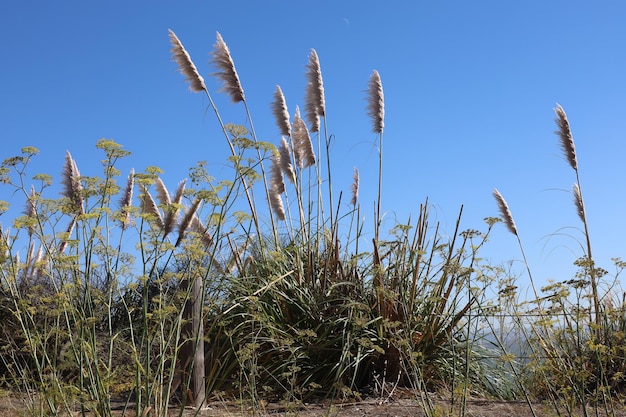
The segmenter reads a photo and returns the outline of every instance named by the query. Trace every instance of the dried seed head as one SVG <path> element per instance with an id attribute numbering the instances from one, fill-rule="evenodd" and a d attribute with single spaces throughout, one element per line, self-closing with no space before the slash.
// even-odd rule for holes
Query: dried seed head
<path id="1" fill-rule="evenodd" d="M 498 205 L 500 213 L 505 224 L 508 230 L 514 235 L 518 236 L 517 229 L 509 207 L 504 198 L 497 189 L 493 189 L 493 195 Z"/>
<path id="2" fill-rule="evenodd" d="M 320 121 L 319 120 L 320 116 L 325 116 L 325 103 L 324 90 L 321 69 L 319 59 L 315 49 L 312 49 L 310 54 L 306 72 L 307 84 L 305 95 L 305 106 L 307 121 L 309 124 L 311 132 L 318 132 L 319 130 Z"/>
<path id="3" fill-rule="evenodd" d="M 565 155 L 568 162 L 573 169 L 577 172 L 578 166 L 575 145 L 567 116 L 563 108 L 558 103 L 555 109 L 557 117 L 555 120 L 559 129 L 556 133 L 559 135 L 560 139 L 561 147 Z"/>
<path id="4" fill-rule="evenodd" d="M 67 248 L 68 242 L 70 238 L 76 223 L 76 217 L 73 217 L 69 224 L 67 230 L 66 228 L 65 236 L 59 246 L 59 254 L 62 254 L 65 250 Z"/>
<path id="5" fill-rule="evenodd" d="M 586 223 L 586 217 L 585 212 L 584 205 L 581 192 L 579 187 L 577 183 L 576 182 L 573 186 L 573 194 L 575 206 L 579 217 L 583 223 Z"/>
<path id="6" fill-rule="evenodd" d="M 290 118 L 287 107 L 284 95 L 281 88 L 277 84 L 274 96 L 274 100 L 271 106 L 277 124 L 280 131 L 282 135 L 286 136 L 290 136 L 291 134 Z"/>
<path id="7" fill-rule="evenodd" d="M 82 190 L 82 185 L 80 179 L 80 173 L 75 162 L 68 150 L 66 153 L 66 160 L 62 175 L 63 179 L 62 182 L 64 186 L 63 195 L 72 201 L 78 214 L 84 214 L 83 199 L 81 194 Z"/>
<path id="8" fill-rule="evenodd" d="M 296 162 L 300 168 L 305 168 L 314 165 L 316 161 L 315 155 L 309 132 L 306 125 L 300 115 L 299 108 L 296 106 L 296 113 L 294 117 L 292 128 L 292 138 L 294 146 L 294 153 L 296 158 Z"/>
<path id="9" fill-rule="evenodd" d="M 285 220 L 285 212 L 282 200 L 280 194 L 272 187 L 269 194 L 269 204 L 271 209 L 279 220 Z"/>
<path id="10" fill-rule="evenodd" d="M 205 245 L 210 245 L 213 241 L 212 237 L 207 229 L 195 213 L 191 221 L 191 227 L 190 225 L 191 230 L 200 235 L 202 240 Z"/>
<path id="11" fill-rule="evenodd" d="M 272 156 L 271 175 L 271 185 L 272 189 L 279 194 L 282 194 L 285 190 L 285 185 L 281 168 L 281 160 L 280 162 L 281 157 L 279 153 L 277 153 Z"/>
<path id="12" fill-rule="evenodd" d="M 354 206 L 356 206 L 358 200 L 359 186 L 359 172 L 357 168 L 355 167 L 354 169 L 353 182 L 351 185 L 351 190 L 352 196 L 350 204 Z"/>
<path id="13" fill-rule="evenodd" d="M 154 179 L 154 184 L 156 188 L 157 192 L 157 196 L 159 200 L 161 205 L 165 206 L 169 206 L 172 203 L 171 198 L 167 189 L 167 188 L 161 178 L 158 177 Z"/>
<path id="14" fill-rule="evenodd" d="M 36 218 L 36 207 L 37 195 L 35 191 L 34 186 L 31 185 L 31 190 L 29 196 L 27 200 L 25 209 L 24 214 L 28 217 L 32 219 Z M 28 228 L 28 236 L 32 236 L 34 232 L 34 225 L 30 224 Z"/>
<path id="15" fill-rule="evenodd" d="M 155 201 L 147 189 L 144 187 L 143 191 L 142 206 L 142 212 L 152 216 L 157 226 L 160 230 L 164 230 L 164 223 L 163 218 L 161 214 Z"/>
<path id="16" fill-rule="evenodd" d="M 189 81 L 190 85 L 190 90 L 194 92 L 207 91 L 204 81 L 191 59 L 189 55 L 176 35 L 172 30 L 169 30 L 169 36 L 172 47 L 171 52 L 173 60 L 177 63 L 179 70 L 185 77 L 186 81 Z"/>
<path id="17" fill-rule="evenodd" d="M 190 208 L 186 210 L 185 216 L 183 218 L 179 226 L 178 232 L 178 237 L 175 246 L 178 246 L 183 239 L 186 233 L 190 228 L 192 223 L 192 219 L 194 218 L 197 211 L 202 200 L 198 198 L 194 202 Z"/>
<path id="18" fill-rule="evenodd" d="M 122 229 L 125 230 L 130 224 L 130 217 L 131 213 L 130 208 L 132 204 L 132 200 L 134 185 L 134 169 L 131 170 L 128 176 L 125 190 L 120 201 L 120 209 L 123 215 L 122 220 Z"/>
<path id="19" fill-rule="evenodd" d="M 367 101 L 368 103 L 367 110 L 372 122 L 372 130 L 376 133 L 382 133 L 384 126 L 384 96 L 382 84 L 380 76 L 378 72 L 375 69 L 370 77 L 369 84 Z"/>
<path id="20" fill-rule="evenodd" d="M 280 146 L 279 144 L 280 162 L 281 170 L 291 183 L 295 183 L 295 173 L 291 161 L 291 156 L 288 142 L 282 136 Z"/>
<path id="21" fill-rule="evenodd" d="M 224 83 L 220 91 L 227 93 L 233 102 L 237 103 L 245 100 L 243 89 L 228 47 L 219 32 L 217 32 L 217 39 L 214 45 L 214 49 L 211 55 L 212 56 L 211 63 L 221 71 L 211 74 L 216 76 Z"/>

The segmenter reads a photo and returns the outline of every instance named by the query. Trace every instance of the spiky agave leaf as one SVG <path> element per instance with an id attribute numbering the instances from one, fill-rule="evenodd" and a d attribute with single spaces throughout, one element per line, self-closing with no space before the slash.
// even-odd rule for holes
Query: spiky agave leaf
<path id="1" fill-rule="evenodd" d="M 276 120 L 277 125 L 282 135 L 286 136 L 290 136 L 291 134 L 290 116 L 289 115 L 285 98 L 282 91 L 281 87 L 277 85 L 274 95 L 274 100 L 271 105 L 274 116 Z"/>
<path id="2" fill-rule="evenodd" d="M 211 54 L 212 58 L 211 63 L 217 67 L 220 71 L 212 74 L 218 77 L 223 83 L 223 85 L 220 91 L 227 93 L 233 102 L 237 103 L 245 100 L 244 92 L 242 87 L 229 49 L 219 32 L 217 32 L 216 39 L 213 52 Z"/>
<path id="3" fill-rule="evenodd" d="M 499 191 L 496 189 L 493 190 L 493 195 L 498 205 L 499 210 L 505 224 L 508 230 L 513 234 L 517 236 L 518 234 L 517 230 L 512 214 L 506 201 Z"/>
<path id="4" fill-rule="evenodd" d="M 573 138 L 569 122 L 566 114 L 563 108 L 558 103 L 555 112 L 557 116 L 555 120 L 559 129 L 556 133 L 559 135 L 561 147 L 570 166 L 577 172 L 578 166 L 577 157 Z"/>
<path id="5" fill-rule="evenodd" d="M 367 107 L 368 113 L 372 121 L 372 130 L 376 133 L 382 133 L 384 126 L 384 95 L 381 78 L 378 71 L 374 70 L 370 77 L 368 88 L 368 95 L 367 99 L 368 105 Z"/>
<path id="6" fill-rule="evenodd" d="M 172 45 L 171 51 L 172 55 L 172 59 L 176 61 L 180 72 L 184 75 L 186 80 L 190 83 L 190 90 L 194 92 L 207 91 L 203 78 L 199 73 L 189 55 L 176 35 L 172 30 L 168 30 L 170 41 Z"/>
<path id="7" fill-rule="evenodd" d="M 325 102 L 324 89 L 319 58 L 315 49 L 311 49 L 307 66 L 306 76 L 307 80 L 307 85 L 305 93 L 305 108 L 307 121 L 309 124 L 311 132 L 319 132 L 320 122 L 319 118 L 325 115 Z"/>

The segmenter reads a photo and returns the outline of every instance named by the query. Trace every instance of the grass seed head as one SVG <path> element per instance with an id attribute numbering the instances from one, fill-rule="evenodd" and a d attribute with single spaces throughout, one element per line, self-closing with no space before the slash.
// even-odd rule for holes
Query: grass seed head
<path id="1" fill-rule="evenodd" d="M 207 91 L 203 77 L 199 73 L 196 67 L 192 61 L 189 55 L 176 35 L 172 30 L 169 30 L 169 35 L 172 46 L 171 50 L 172 58 L 177 64 L 180 72 L 185 76 L 185 80 L 190 83 L 190 90 L 193 92 Z"/>
<path id="2" fill-rule="evenodd" d="M 307 121 L 309 124 L 311 132 L 318 132 L 320 125 L 319 116 L 325 116 L 325 102 L 324 89 L 320 63 L 316 50 L 312 49 L 310 54 L 306 72 L 307 84 L 305 95 L 305 106 Z"/>
<path id="3" fill-rule="evenodd" d="M 500 213 L 505 224 L 508 230 L 513 234 L 517 236 L 518 234 L 517 230 L 512 214 L 506 201 L 497 189 L 493 189 L 493 195 L 498 205 Z"/>
<path id="4" fill-rule="evenodd" d="M 367 110 L 372 122 L 372 130 L 376 133 L 382 133 L 384 128 L 384 96 L 381 78 L 378 71 L 374 70 L 370 77 L 369 84 L 367 101 L 368 103 Z"/>
<path id="5" fill-rule="evenodd" d="M 230 97 L 233 103 L 237 103 L 245 100 L 244 92 L 232 58 L 228 47 L 218 31 L 216 37 L 216 42 L 214 45 L 214 49 L 211 55 L 212 56 L 211 63 L 219 69 L 219 71 L 213 74 L 219 78 L 224 83 L 220 91 L 227 93 Z"/>
<path id="6" fill-rule="evenodd" d="M 559 135 L 560 139 L 561 147 L 570 166 L 577 172 L 578 167 L 577 156 L 574 142 L 567 116 L 563 108 L 558 103 L 555 112 L 557 116 L 555 120 L 559 129 L 556 133 Z"/>

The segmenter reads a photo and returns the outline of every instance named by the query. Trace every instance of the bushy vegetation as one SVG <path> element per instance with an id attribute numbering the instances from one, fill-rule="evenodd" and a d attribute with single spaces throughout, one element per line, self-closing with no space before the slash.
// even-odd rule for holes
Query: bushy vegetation
<path id="1" fill-rule="evenodd" d="M 593 260 L 573 138 L 563 108 L 556 108 L 561 144 L 576 175 L 575 205 L 585 229 L 587 254 L 576 262 L 581 271 L 571 280 L 536 290 L 528 262 L 527 272 L 534 290 L 534 299 L 518 300 L 515 278 L 501 268 L 486 263 L 479 255 L 494 227 L 502 221 L 522 245 L 510 209 L 499 191 L 493 191 L 503 219 L 487 218 L 483 231 L 462 229 L 461 207 L 455 229 L 448 236 L 431 220 L 428 200 L 421 206 L 416 218 L 382 231 L 384 99 L 381 76 L 374 70 L 368 83 L 367 102 L 379 156 L 378 190 L 372 225 L 364 223 L 358 198 L 359 176 L 355 169 L 349 205 L 333 189 L 325 100 L 319 57 L 312 49 L 307 67 L 304 116 L 297 107 L 292 117 L 279 86 L 271 104 L 282 139 L 277 145 L 257 140 L 243 90 L 228 48 L 219 34 L 211 57 L 226 94 L 246 109 L 247 125 L 225 124 L 194 64 L 175 34 L 171 31 L 172 55 L 193 91 L 206 94 L 231 154 L 228 159 L 230 178 L 214 179 L 204 162 L 190 169 L 190 177 L 169 193 L 156 167 L 123 175 L 115 166 L 131 154 L 113 140 L 101 139 L 96 145 L 104 154 L 101 177 L 83 177 L 69 151 L 63 166 L 61 198 L 54 197 L 52 176 L 29 172 L 29 163 L 39 152 L 30 146 L 1 162 L 0 180 L 8 191 L 26 201 L 24 213 L 2 201 L 0 213 L 13 212 L 13 225 L 0 229 L 0 384 L 23 395 L 32 415 L 57 414 L 78 409 L 111 416 L 113 400 L 122 401 L 138 415 L 165 415 L 172 405 L 202 407 L 210 398 L 240 399 L 242 406 L 262 414 L 264 401 L 281 401 L 293 408 L 310 398 L 355 399 L 373 395 L 385 399 L 402 387 L 413 393 L 428 413 L 435 414 L 428 393 L 438 391 L 452 395 L 450 413 L 464 413 L 464 401 L 472 395 L 526 400 L 533 414 L 536 400 L 547 400 L 558 413 L 574 414 L 577 407 L 591 405 L 611 413 L 624 392 L 626 367 L 624 301 L 613 280 L 610 292 L 606 290 L 607 274 Z M 616 259 L 619 272 L 625 265 Z"/>

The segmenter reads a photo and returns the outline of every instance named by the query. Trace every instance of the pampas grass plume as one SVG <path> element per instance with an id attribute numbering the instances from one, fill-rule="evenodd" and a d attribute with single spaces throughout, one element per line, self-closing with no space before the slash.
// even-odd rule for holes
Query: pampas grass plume
<path id="1" fill-rule="evenodd" d="M 274 116 L 275 116 L 276 122 L 280 131 L 282 136 L 290 136 L 291 134 L 290 118 L 287 107 L 286 101 L 282 91 L 281 87 L 277 85 L 274 95 L 274 100 L 271 105 Z"/>
<path id="2" fill-rule="evenodd" d="M 316 161 L 315 155 L 309 132 L 306 125 L 300 115 L 299 107 L 296 107 L 296 111 L 293 122 L 292 129 L 292 137 L 294 145 L 294 153 L 296 158 L 296 162 L 300 168 L 305 168 L 314 165 Z"/>
<path id="3" fill-rule="evenodd" d="M 307 84 L 305 95 L 305 106 L 307 121 L 309 124 L 311 132 L 319 132 L 320 123 L 319 120 L 320 116 L 325 116 L 325 102 L 324 89 L 319 58 L 315 49 L 312 49 L 310 54 L 306 72 Z"/>
<path id="4" fill-rule="evenodd" d="M 351 195 L 352 193 L 350 205 L 356 206 L 358 200 L 359 188 L 359 184 L 360 180 L 359 173 L 358 169 L 355 167 L 354 169 L 353 182 L 351 185 Z"/>
<path id="5" fill-rule="evenodd" d="M 381 78 L 378 71 L 374 70 L 370 77 L 369 84 L 367 101 L 368 103 L 367 110 L 372 122 L 372 130 L 376 133 L 382 133 L 384 126 L 384 96 Z"/>
<path id="6" fill-rule="evenodd" d="M 556 133 L 559 135 L 560 139 L 561 147 L 565 155 L 568 162 L 573 169 L 577 172 L 578 166 L 577 157 L 573 138 L 567 116 L 563 108 L 558 103 L 555 112 L 557 116 L 555 120 L 559 129 Z"/>
<path id="7" fill-rule="evenodd" d="M 195 216 L 200 204 L 202 200 L 198 198 L 194 202 L 190 208 L 186 211 L 185 215 L 180 223 L 178 231 L 179 233 L 175 246 L 178 246 L 183 239 L 186 232 L 191 228 L 192 220 Z"/>
<path id="8" fill-rule="evenodd" d="M 82 186 L 80 180 L 80 173 L 75 162 L 68 150 L 66 153 L 66 160 L 62 175 L 62 182 L 64 186 L 63 195 L 71 200 L 75 205 L 78 214 L 84 214 L 83 199 L 82 194 L 81 196 Z"/>
<path id="9" fill-rule="evenodd" d="M 207 91 L 203 77 L 199 73 L 196 67 L 192 61 L 189 55 L 176 35 L 172 30 L 169 30 L 169 36 L 172 47 L 171 49 L 172 59 L 176 61 L 180 72 L 184 75 L 186 80 L 190 83 L 190 90 L 194 92 Z"/>
<path id="10" fill-rule="evenodd" d="M 285 190 L 285 185 L 281 168 L 281 156 L 278 152 L 272 156 L 271 175 L 271 186 L 273 190 L 279 194 L 282 194 Z"/>
<path id="11" fill-rule="evenodd" d="M 224 83 L 220 91 L 225 92 L 229 95 L 234 104 L 245 100 L 244 93 L 229 49 L 219 32 L 217 32 L 214 48 L 211 61 L 220 71 L 213 74 L 219 78 Z"/>
<path id="12" fill-rule="evenodd" d="M 584 205 L 580 188 L 577 183 L 574 183 L 573 188 L 573 193 L 574 201 L 577 211 L 577 213 L 579 217 L 583 223 L 586 223 L 585 217 L 586 218 L 585 212 Z"/>
<path id="13" fill-rule="evenodd" d="M 134 176 L 135 172 L 132 168 L 128 176 L 125 190 L 120 201 L 120 208 L 122 212 L 123 216 L 121 221 L 122 223 L 122 229 L 125 230 L 130 224 L 130 215 L 131 213 L 130 208 L 132 204 L 132 200 L 134 185 Z"/>
<path id="14" fill-rule="evenodd" d="M 498 205 L 500 213 L 507 228 L 511 233 L 517 236 L 518 234 L 517 230 L 512 214 L 506 201 L 497 189 L 493 189 L 493 195 Z"/>
<path id="15" fill-rule="evenodd" d="M 270 207 L 276 215 L 279 220 L 285 220 L 285 212 L 282 200 L 280 195 L 277 190 L 272 187 L 269 194 L 269 201 Z"/>
<path id="16" fill-rule="evenodd" d="M 295 173 L 291 161 L 291 156 L 290 152 L 289 145 L 283 136 L 281 142 L 278 148 L 280 155 L 280 163 L 281 169 L 291 183 L 295 183 Z"/>
<path id="17" fill-rule="evenodd" d="M 142 204 L 142 212 L 149 215 L 153 216 L 155 222 L 160 230 L 164 230 L 164 223 L 163 218 L 154 199 L 147 189 L 144 187 L 143 193 Z"/>

